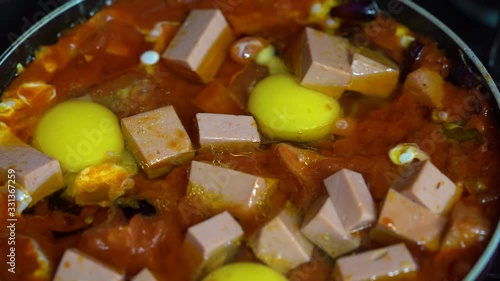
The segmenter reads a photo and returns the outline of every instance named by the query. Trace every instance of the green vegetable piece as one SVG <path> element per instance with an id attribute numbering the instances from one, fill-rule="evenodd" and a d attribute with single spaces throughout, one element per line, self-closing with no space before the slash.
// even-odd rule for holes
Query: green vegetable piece
<path id="1" fill-rule="evenodd" d="M 449 139 L 456 141 L 460 143 L 468 141 L 475 141 L 479 140 L 480 136 L 480 134 L 477 129 L 471 128 L 473 129 L 466 129 L 459 125 L 455 124 L 446 124 L 443 129 L 443 135 Z"/>

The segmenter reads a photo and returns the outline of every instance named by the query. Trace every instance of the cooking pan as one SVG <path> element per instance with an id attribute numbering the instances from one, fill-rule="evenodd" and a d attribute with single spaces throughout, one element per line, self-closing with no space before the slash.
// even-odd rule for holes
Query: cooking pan
<path id="1" fill-rule="evenodd" d="M 59 7 L 30 28 L 9 47 L 0 57 L 0 91 L 3 91 L 16 76 L 16 67 L 18 63 L 25 65 L 31 61 L 38 46 L 52 44 L 56 42 L 60 33 L 66 29 L 86 20 L 102 7 L 110 4 L 111 0 L 72 0 Z M 451 58 L 459 59 L 461 55 L 465 55 L 465 61 L 472 71 L 480 78 L 486 92 L 490 93 L 493 100 L 500 106 L 500 93 L 495 83 L 483 65 L 467 45 L 452 31 L 436 18 L 413 2 L 409 0 L 377 0 L 378 5 L 386 20 L 392 18 L 404 24 L 414 31 L 431 37 L 438 42 L 439 46 L 444 49 Z M 481 280 L 492 265 L 491 262 L 498 251 L 500 242 L 500 223 L 498 223 L 495 231 L 489 243 L 481 256 L 464 280 Z M 378 24 L 384 24 L 383 20 Z"/>

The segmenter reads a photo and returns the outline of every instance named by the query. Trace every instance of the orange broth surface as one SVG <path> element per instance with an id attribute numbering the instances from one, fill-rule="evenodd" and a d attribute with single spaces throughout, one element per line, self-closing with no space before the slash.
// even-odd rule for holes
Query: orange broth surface
<path id="1" fill-rule="evenodd" d="M 467 212 L 473 210 L 483 224 L 449 221 L 447 230 L 454 223 L 461 224 L 458 240 L 468 236 L 467 241 L 431 252 L 421 247 L 406 243 L 420 265 L 417 280 L 459 280 L 471 269 L 488 242 L 500 215 L 498 206 L 500 198 L 500 137 L 496 125 L 494 100 L 478 88 L 466 89 L 445 82 L 444 110 L 467 128 L 477 129 L 481 136 L 478 140 L 458 142 L 443 136 L 442 125 L 431 120 L 432 109 L 419 103 L 399 85 L 390 98 L 384 100 L 366 97 L 355 93 L 346 93 L 339 100 L 345 115 L 356 121 L 356 127 L 347 135 L 305 144 L 293 144 L 296 149 L 304 149 L 308 161 L 300 162 L 293 151 L 279 153 L 278 142 L 265 142 L 257 149 L 233 153 L 226 151 L 198 151 L 194 159 L 206 161 L 255 175 L 279 179 L 278 190 L 257 213 L 242 215 L 236 210 L 232 210 L 245 231 L 245 238 L 249 238 L 257 229 L 279 212 L 287 200 L 304 212 L 313 199 L 324 193 L 323 179 L 345 167 L 361 173 L 365 178 L 379 212 L 390 184 L 400 176 L 401 169 L 388 158 L 388 150 L 401 143 L 415 143 L 429 155 L 435 165 L 453 181 L 465 184 L 464 192 L 455 207 Z M 168 105 L 173 105 L 195 146 L 198 139 L 195 114 L 203 111 L 197 104 L 213 108 L 219 113 L 248 114 L 245 109 L 223 100 L 212 106 L 210 99 L 198 96 L 206 86 L 189 82 L 168 68 L 163 61 L 148 69 L 140 64 L 139 58 L 142 53 L 156 46 L 144 40 L 144 34 L 160 21 L 182 22 L 190 9 L 220 7 L 238 38 L 248 35 L 266 37 L 283 55 L 308 22 L 308 14 L 313 1 L 211 1 L 119 0 L 104 8 L 85 23 L 65 32 L 55 45 L 40 48 L 34 59 L 4 92 L 2 98 L 15 98 L 17 89 L 24 83 L 42 81 L 55 87 L 58 95 L 51 101 L 42 100 L 17 110 L 8 117 L 0 117 L 20 139 L 29 143 L 39 119 L 51 106 L 68 99 L 87 96 L 109 108 L 120 118 Z M 167 175 L 151 180 L 142 172 L 134 176 L 135 188 L 127 191 L 126 196 L 145 199 L 156 208 L 157 214 L 149 217 L 137 215 L 128 220 L 115 207 L 81 206 L 65 209 L 51 207 L 52 201 L 46 198 L 17 218 L 16 275 L 0 269 L 0 280 L 51 280 L 65 249 L 75 247 L 126 273 L 130 278 L 146 266 L 164 280 L 189 280 L 189 258 L 180 250 L 186 229 L 216 213 L 185 194 L 188 185 L 189 163 L 174 169 Z M 243 96 L 251 83 L 265 75 L 266 69 L 253 64 L 239 65 L 228 56 L 211 85 L 212 89 L 222 85 Z M 402 66 L 406 50 L 399 46 L 395 33 L 397 22 L 379 18 L 381 32 L 363 32 L 362 28 L 356 31 L 367 38 L 370 47 L 380 49 Z M 312 261 L 287 273 L 290 280 L 330 280 L 334 261 L 316 249 Z M 411 69 L 425 66 L 436 70 L 446 77 L 452 63 L 431 39 L 416 35 L 424 44 L 423 54 Z M 33 276 L 38 263 L 31 252 L 27 250 L 25 237 L 34 238 L 49 260 L 50 274 L 46 276 Z M 3 206 L 0 211 L 0 252 L 7 253 L 9 247 L 7 243 L 6 212 Z M 368 239 L 369 228 L 362 231 L 362 246 L 357 252 L 384 246 Z M 244 242 L 235 260 L 259 261 Z M 133 89 L 125 99 L 117 94 L 118 90 L 129 86 Z M 479 180 L 487 188 L 479 190 L 472 188 Z M 2 253 L 0 262 L 4 268 L 8 258 Z M 343 35 L 350 36 L 350 29 L 346 26 Z M 2 206 L 8 200 L 1 193 Z M 476 228 L 486 231 L 478 234 Z"/>

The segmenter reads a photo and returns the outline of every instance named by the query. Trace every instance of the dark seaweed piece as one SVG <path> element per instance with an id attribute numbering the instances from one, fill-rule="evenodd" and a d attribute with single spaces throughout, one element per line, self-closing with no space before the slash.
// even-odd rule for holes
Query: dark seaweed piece
<path id="1" fill-rule="evenodd" d="M 420 60 L 421 57 L 425 46 L 422 42 L 417 39 L 410 44 L 408 48 L 409 56 L 411 60 L 412 64 L 413 63 L 417 61 Z"/>
<path id="2" fill-rule="evenodd" d="M 59 239 L 64 238 L 83 233 L 84 231 L 90 227 L 89 225 L 88 227 L 86 227 L 79 229 L 67 231 L 51 231 L 52 235 L 54 239 Z"/>
<path id="3" fill-rule="evenodd" d="M 416 39 L 405 49 L 404 58 L 404 59 L 401 66 L 401 70 L 400 81 L 403 82 L 406 77 L 414 68 L 415 63 L 421 59 L 423 53 L 425 48 L 425 44 L 423 44 L 420 40 Z"/>
<path id="4" fill-rule="evenodd" d="M 465 55 L 462 50 L 459 50 L 460 59 L 454 63 L 450 71 L 449 80 L 456 85 L 467 88 L 474 88 L 480 85 L 481 81 L 480 79 L 469 66 L 465 57 Z"/>
<path id="5" fill-rule="evenodd" d="M 28 207 L 22 211 L 22 215 L 35 215 L 35 208 L 36 204 L 30 207 Z"/>
<path id="6" fill-rule="evenodd" d="M 82 209 L 82 208 L 75 203 L 75 202 L 64 197 L 63 194 L 64 190 L 60 190 L 56 192 L 47 197 L 48 202 L 48 206 L 51 211 L 60 211 L 71 214 L 75 215 L 79 215 Z"/>
<path id="7" fill-rule="evenodd" d="M 116 199 L 115 203 L 122 211 L 124 215 L 127 219 L 131 219 L 134 215 L 139 214 L 143 216 L 152 216 L 156 214 L 156 208 L 146 200 L 142 199 L 137 199 L 131 198 L 121 197 Z"/>
<path id="8" fill-rule="evenodd" d="M 338 17 L 350 21 L 361 21 L 366 22 L 374 20 L 377 16 L 378 10 L 376 3 L 372 0 L 354 0 L 356 1 L 349 2 L 335 7 L 330 10 L 330 15 L 333 17 Z"/>

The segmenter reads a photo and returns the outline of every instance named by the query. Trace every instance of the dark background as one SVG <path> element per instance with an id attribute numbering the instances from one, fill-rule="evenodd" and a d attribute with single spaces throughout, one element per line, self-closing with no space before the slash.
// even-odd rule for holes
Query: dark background
<path id="1" fill-rule="evenodd" d="M 498 6 L 499 0 L 413 0 L 435 15 L 459 35 L 475 52 L 488 68 L 488 57 L 496 33 L 495 22 L 488 13 L 497 12 L 492 9 L 479 11 L 477 17 L 490 22 L 490 26 L 482 24 L 473 19 L 474 15 L 466 14 L 459 9 L 451 2 L 462 3 L 470 1 L 478 3 L 486 2 L 488 8 Z M 41 18 L 67 0 L 0 0 L 0 54 L 24 31 Z M 489 67 L 489 69 L 496 81 L 500 81 L 500 57 L 498 67 Z M 475 11 L 469 7 L 462 7 L 468 11 Z"/>
<path id="2" fill-rule="evenodd" d="M 500 59 L 489 62 L 494 44 L 497 32 L 495 14 L 500 6 L 500 0 L 471 0 L 473 4 L 484 4 L 481 11 L 477 6 L 466 6 L 468 0 L 413 0 L 419 4 L 437 17 L 458 34 L 469 46 L 483 62 L 497 82 L 500 82 Z M 45 15 L 65 1 L 63 0 L 0 0 L 0 54 L 3 53 L 12 42 L 34 23 L 39 20 Z M 492 262 L 493 270 L 489 273 L 486 280 L 491 281 L 495 280 L 500 281 L 500 258 Z"/>

